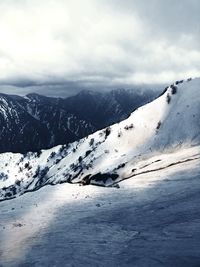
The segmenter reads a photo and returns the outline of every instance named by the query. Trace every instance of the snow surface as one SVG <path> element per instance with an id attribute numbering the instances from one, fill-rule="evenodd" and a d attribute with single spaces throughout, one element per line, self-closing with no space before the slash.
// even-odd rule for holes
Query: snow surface
<path id="1" fill-rule="evenodd" d="M 100 267 L 110 266 L 129 267 L 135 266 L 142 267 L 174 266 L 179 267 L 200 266 L 200 256 L 199 252 L 200 242 L 200 214 L 199 209 L 200 193 L 200 161 L 196 159 L 161 170 L 137 176 L 131 179 L 125 180 L 120 183 L 120 188 L 106 188 L 89 185 L 84 187 L 67 183 L 60 185 L 43 187 L 40 191 L 28 193 L 16 199 L 0 202 L 0 267 L 39 266 Z M 191 155 L 185 154 L 186 159 Z"/>

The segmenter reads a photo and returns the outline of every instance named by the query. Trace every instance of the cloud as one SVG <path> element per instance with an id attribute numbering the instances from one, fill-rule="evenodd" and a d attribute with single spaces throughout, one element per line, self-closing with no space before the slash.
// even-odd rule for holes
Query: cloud
<path id="1" fill-rule="evenodd" d="M 0 2 L 0 35 L 1 39 L 0 46 L 0 84 L 8 84 L 26 87 L 26 85 L 42 85 L 66 83 L 66 88 L 70 88 L 69 84 L 94 87 L 99 85 L 108 86 L 121 84 L 128 85 L 140 83 L 166 83 L 176 79 L 200 75 L 200 24 L 199 20 L 200 4 L 199 0 L 142 0 L 128 0 L 124 1 L 118 0 L 32 0 L 6 0 Z"/>

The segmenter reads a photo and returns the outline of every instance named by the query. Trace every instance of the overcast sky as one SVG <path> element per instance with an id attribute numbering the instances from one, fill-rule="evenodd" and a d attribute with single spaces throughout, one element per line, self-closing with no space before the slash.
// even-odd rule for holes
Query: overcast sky
<path id="1" fill-rule="evenodd" d="M 100 88 L 126 86 L 130 87 L 136 84 L 152 84 L 169 83 L 178 79 L 200 76 L 200 0 L 195 0 L 1 0 L 0 6 L 0 91 L 11 93 L 23 93 L 35 91 L 45 94 L 62 94 L 71 90 L 75 91 L 79 88 Z"/>

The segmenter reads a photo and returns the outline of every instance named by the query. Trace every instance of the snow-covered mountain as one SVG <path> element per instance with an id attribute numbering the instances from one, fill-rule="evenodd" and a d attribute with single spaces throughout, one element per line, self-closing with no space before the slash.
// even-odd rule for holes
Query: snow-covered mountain
<path id="1" fill-rule="evenodd" d="M 0 131 L 0 152 L 15 152 L 24 153 L 28 151 L 38 151 L 38 150 L 52 147 L 61 144 L 71 143 L 109 125 L 119 121 L 127 117 L 130 112 L 136 108 L 148 102 L 156 96 L 156 92 L 150 90 L 147 95 L 140 92 L 132 90 L 117 90 L 115 91 L 100 93 L 96 92 L 84 91 L 72 97 L 66 98 L 67 99 L 47 97 L 36 94 L 30 94 L 24 97 L 10 95 L 0 94 L 0 120 L 1 124 Z"/>
<path id="2" fill-rule="evenodd" d="M 48 148 L 60 143 L 61 144 L 71 142 L 87 135 L 94 131 L 96 129 L 89 122 L 77 117 L 75 114 L 67 112 L 56 104 L 57 99 L 49 99 L 49 98 L 37 95 L 30 95 L 23 97 L 0 94 L 0 120 L 1 124 L 0 131 L 0 152 L 7 152 L 7 151 L 24 153 L 28 151 L 37 151 L 42 148 Z"/>
<path id="3" fill-rule="evenodd" d="M 164 91 L 157 99 L 137 109 L 126 119 L 121 122 L 96 132 L 89 136 L 71 144 L 58 146 L 48 150 L 42 150 L 41 153 L 27 153 L 26 155 L 9 153 L 0 154 L 0 183 L 1 187 L 0 194 L 0 199 L 7 199 L 26 192 L 38 189 L 44 185 L 68 182 L 72 183 L 91 184 L 95 184 L 109 186 L 115 185 L 120 181 L 144 173 L 166 168 L 173 165 L 199 159 L 200 155 L 200 95 L 199 91 L 200 87 L 200 79 L 189 80 L 185 81 L 179 81 L 168 87 Z"/>

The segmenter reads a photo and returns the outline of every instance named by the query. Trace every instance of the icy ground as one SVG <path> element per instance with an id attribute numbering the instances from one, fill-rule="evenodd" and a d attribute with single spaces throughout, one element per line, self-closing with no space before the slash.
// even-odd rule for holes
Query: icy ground
<path id="1" fill-rule="evenodd" d="M 27 267 L 31 266 L 44 267 L 49 266 L 86 267 L 155 267 L 159 266 L 182 267 L 200 267 L 200 211 L 199 207 L 200 199 L 200 159 L 196 158 L 187 162 L 182 163 L 157 171 L 139 175 L 123 181 L 119 184 L 121 188 L 107 188 L 92 186 L 80 186 L 76 184 L 64 184 L 53 186 L 46 186 L 38 191 L 29 193 L 12 200 L 0 202 L 0 267 L 14 266 Z"/>

